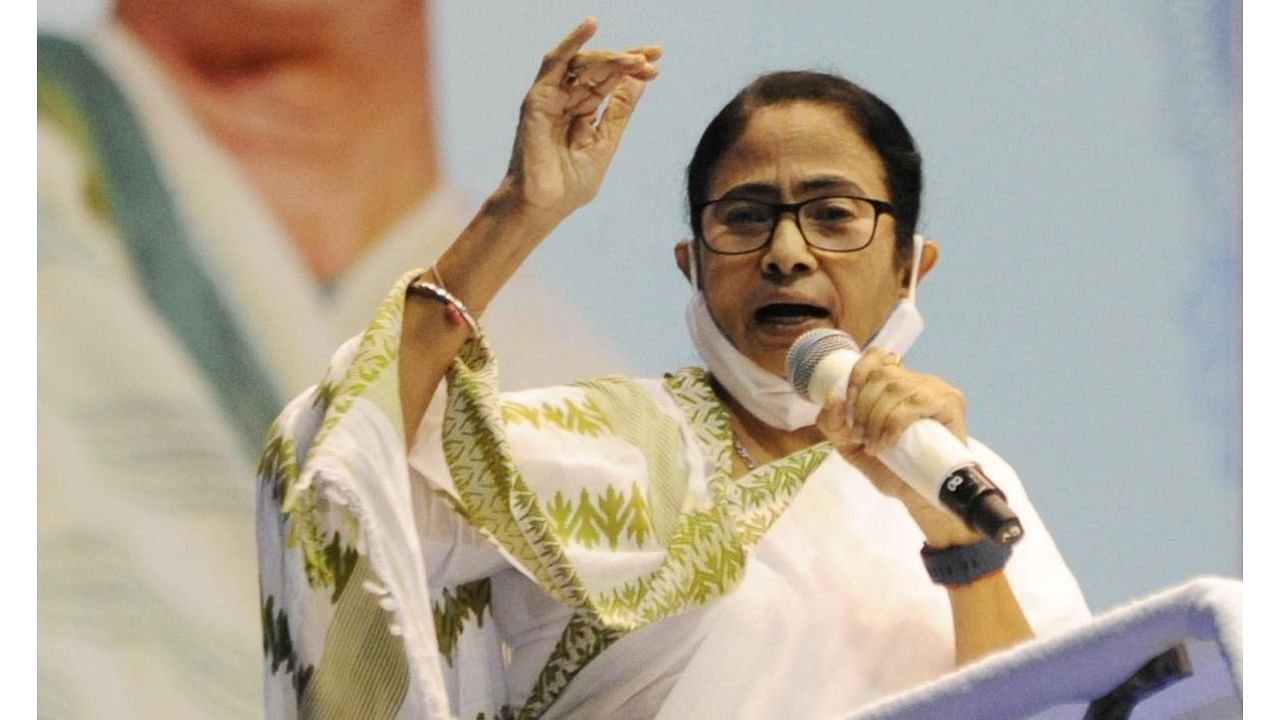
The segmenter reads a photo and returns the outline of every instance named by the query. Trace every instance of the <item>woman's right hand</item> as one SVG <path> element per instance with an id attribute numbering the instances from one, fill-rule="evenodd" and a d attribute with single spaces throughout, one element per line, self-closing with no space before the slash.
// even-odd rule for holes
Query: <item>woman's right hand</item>
<path id="1" fill-rule="evenodd" d="M 597 29 L 596 19 L 588 17 L 544 57 L 537 76 L 522 105 L 516 137 L 504 189 L 522 210 L 534 212 L 557 222 L 594 198 L 624 129 L 648 81 L 659 74 L 653 63 L 661 56 L 661 48 L 655 44 L 626 51 L 581 50 Z M 608 103 L 597 123 L 595 117 L 606 99 Z"/>

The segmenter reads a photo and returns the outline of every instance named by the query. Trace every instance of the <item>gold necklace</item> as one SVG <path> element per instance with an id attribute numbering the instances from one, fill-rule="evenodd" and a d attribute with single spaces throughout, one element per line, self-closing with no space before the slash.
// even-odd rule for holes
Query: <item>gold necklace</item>
<path id="1" fill-rule="evenodd" d="M 742 461 L 750 473 L 758 468 L 758 464 L 740 440 L 739 435 L 734 429 L 731 424 L 729 428 L 731 437 L 731 443 L 735 452 Z M 723 399 L 727 394 L 712 375 L 711 380 L 712 390 L 721 397 L 721 402 L 725 407 L 728 415 L 732 416 L 732 411 L 729 410 L 727 401 Z"/>
<path id="2" fill-rule="evenodd" d="M 749 471 L 754 471 L 758 466 L 738 437 L 737 433 L 731 430 L 732 445 L 736 453 L 743 462 Z"/>

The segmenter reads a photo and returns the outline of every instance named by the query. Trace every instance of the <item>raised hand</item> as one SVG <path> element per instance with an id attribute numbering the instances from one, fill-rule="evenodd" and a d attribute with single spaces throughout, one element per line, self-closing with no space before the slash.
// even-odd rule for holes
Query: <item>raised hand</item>
<path id="1" fill-rule="evenodd" d="M 594 18 L 587 18 L 544 57 L 540 70 L 523 103 L 506 184 L 523 208 L 561 218 L 594 198 L 625 127 L 645 87 L 659 73 L 653 63 L 661 56 L 661 48 L 655 44 L 624 51 L 582 50 L 583 45 L 595 34 L 597 24 Z"/>
<path id="2" fill-rule="evenodd" d="M 439 257 L 425 279 L 445 285 L 477 317 L 535 248 L 563 218 L 595 196 L 626 125 L 647 82 L 658 76 L 654 63 L 662 53 L 657 45 L 624 51 L 582 51 L 583 46 L 595 33 L 596 21 L 589 17 L 547 54 L 522 105 L 511 161 L 505 178 L 450 247 Z M 435 301 L 406 302 L 400 345 L 400 399 L 406 442 L 412 442 L 433 395 L 470 332 Z"/>

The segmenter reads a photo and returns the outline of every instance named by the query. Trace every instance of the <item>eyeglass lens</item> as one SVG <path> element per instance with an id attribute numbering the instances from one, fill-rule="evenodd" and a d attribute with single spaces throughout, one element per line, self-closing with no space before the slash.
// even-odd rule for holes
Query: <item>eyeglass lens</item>
<path id="1" fill-rule="evenodd" d="M 712 250 L 724 253 L 742 253 L 756 250 L 768 244 L 783 213 L 793 209 L 806 243 L 816 248 L 833 251 L 849 251 L 861 249 L 870 243 L 875 231 L 877 212 L 875 206 L 865 199 L 850 197 L 820 197 L 795 205 L 782 205 L 747 199 L 728 199 L 712 202 L 703 209 L 702 228 L 705 240 Z"/>

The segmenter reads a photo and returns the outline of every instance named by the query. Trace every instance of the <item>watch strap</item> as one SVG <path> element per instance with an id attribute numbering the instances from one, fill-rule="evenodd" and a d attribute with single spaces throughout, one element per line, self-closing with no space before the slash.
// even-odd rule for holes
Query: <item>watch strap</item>
<path id="1" fill-rule="evenodd" d="M 934 583 L 946 586 L 955 586 L 966 585 L 1004 568 L 1012 554 L 1012 547 L 1000 544 L 985 538 L 975 543 L 939 549 L 930 548 L 927 544 L 921 549 L 921 556 L 928 574 Z"/>

